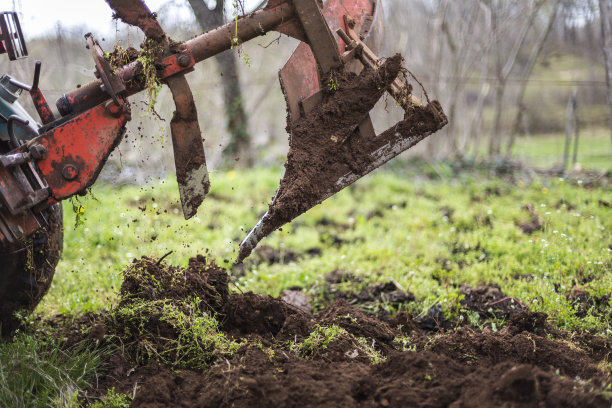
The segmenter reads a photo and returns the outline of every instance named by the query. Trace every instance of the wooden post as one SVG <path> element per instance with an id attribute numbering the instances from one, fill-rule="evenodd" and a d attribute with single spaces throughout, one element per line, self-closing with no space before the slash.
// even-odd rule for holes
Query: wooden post
<path id="1" fill-rule="evenodd" d="M 574 86 L 571 91 L 567 109 L 566 132 L 563 161 L 563 168 L 567 169 L 569 163 L 569 159 L 571 140 L 574 129 L 575 118 L 576 102 L 576 95 L 577 91 Z"/>
<path id="2" fill-rule="evenodd" d="M 579 142 L 580 130 L 580 125 L 577 100 L 575 101 L 574 118 L 574 148 L 573 152 L 572 165 L 575 165 L 577 162 L 577 158 Z"/>

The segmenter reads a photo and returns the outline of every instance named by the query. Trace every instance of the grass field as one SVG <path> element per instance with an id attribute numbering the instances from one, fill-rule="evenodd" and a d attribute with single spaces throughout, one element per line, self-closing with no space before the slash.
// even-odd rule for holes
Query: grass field
<path id="1" fill-rule="evenodd" d="M 547 168 L 564 164 L 563 160 L 565 144 L 565 135 L 561 134 L 554 134 L 550 135 L 539 135 L 531 137 L 522 137 L 517 140 L 512 153 L 516 156 L 519 157 L 531 165 L 542 168 Z M 610 139 L 610 134 L 608 129 L 600 128 L 590 128 L 582 131 L 579 139 L 577 159 L 577 163 L 584 168 L 595 168 L 608 170 L 612 168 L 612 143 Z M 574 145 L 574 140 L 571 141 L 569 161 L 571 166 Z"/>
<path id="2" fill-rule="evenodd" d="M 547 312 L 552 325 L 577 332 L 587 331 L 608 337 L 612 335 L 610 308 L 612 288 L 612 192 L 609 187 L 586 186 L 579 177 L 570 179 L 543 177 L 534 179 L 523 173 L 504 179 L 484 177 L 488 171 L 469 171 L 457 174 L 452 164 L 415 167 L 399 163 L 365 178 L 262 241 L 265 250 L 252 256 L 241 270 L 232 264 L 240 241 L 265 210 L 281 175 L 281 168 L 220 172 L 212 175 L 212 191 L 195 219 L 184 221 L 179 208 L 176 183 L 169 179 L 147 187 L 96 185 L 90 196 L 65 205 L 64 255 L 50 291 L 29 321 L 28 329 L 13 342 L 0 344 L 0 406 L 78 406 L 80 391 L 93 385 L 106 351 L 89 345 L 62 352 L 45 319 L 62 315 L 65 323 L 88 312 L 100 312 L 116 305 L 123 272 L 135 258 L 166 256 L 168 263 L 185 266 L 190 257 L 205 253 L 234 274 L 233 289 L 277 296 L 285 289 L 299 287 L 308 294 L 316 311 L 329 303 L 325 278 L 330 272 L 352 277 L 346 289 L 355 293 L 373 283 L 393 282 L 399 288 L 415 295 L 415 301 L 396 306 L 382 301 L 361 306 L 372 312 L 393 314 L 403 310 L 424 317 L 435 305 L 452 321 L 499 330 L 506 322 L 495 318 L 484 320 L 462 307 L 462 285 L 498 285 L 502 293 L 534 311 Z M 129 396 L 110 390 L 100 406 L 129 406 Z M 534 229 L 530 234 L 521 230 L 530 226 Z"/>
<path id="3" fill-rule="evenodd" d="M 574 307 L 566 295 L 581 289 L 597 299 L 612 292 L 612 242 L 611 191 L 597 188 L 587 189 L 559 178 L 511 182 L 499 179 L 488 180 L 472 175 L 445 181 L 407 178 L 396 170 L 380 172 L 359 182 L 272 235 L 261 244 L 271 247 L 278 256 L 277 263 L 257 262 L 257 256 L 246 263 L 246 274 L 235 282 L 240 289 L 277 295 L 284 289 L 295 286 L 305 287 L 315 299 L 320 298 L 324 275 L 340 270 L 362 277 L 364 281 L 394 280 L 404 289 L 415 293 L 417 301 L 407 307 L 424 314 L 432 305 L 439 304 L 450 317 L 459 312 L 459 291 L 462 284 L 498 284 L 505 294 L 529 305 L 531 310 L 547 312 L 558 327 L 610 334 L 610 316 L 589 313 L 583 318 L 576 317 Z M 122 280 L 121 272 L 135 258 L 143 256 L 160 257 L 172 251 L 166 259 L 171 263 L 185 265 L 189 257 L 208 251 L 221 264 L 231 268 L 240 240 L 265 210 L 280 176 L 279 170 L 260 169 L 241 173 L 230 172 L 213 174 L 213 190 L 197 217 L 189 221 L 183 220 L 178 205 L 178 194 L 174 181 L 164 181 L 150 187 L 128 187 L 95 186 L 92 196 L 81 201 L 80 225 L 75 227 L 76 214 L 69 204 L 65 208 L 66 234 L 63 259 L 58 268 L 52 288 L 37 311 L 47 317 L 59 313 L 73 315 L 104 309 L 113 303 Z M 529 235 L 521 231 L 518 224 L 528 222 L 535 216 L 542 227 Z"/>

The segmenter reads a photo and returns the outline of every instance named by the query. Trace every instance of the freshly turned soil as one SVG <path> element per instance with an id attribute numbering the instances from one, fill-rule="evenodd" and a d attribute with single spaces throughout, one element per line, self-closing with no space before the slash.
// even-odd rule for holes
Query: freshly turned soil
<path id="1" fill-rule="evenodd" d="M 229 337 L 249 339 L 234 356 L 215 360 L 205 371 L 171 368 L 153 360 L 144 366 L 136 365 L 129 356 L 117 354 L 111 358 L 105 374 L 87 395 L 104 395 L 109 388 L 135 396 L 132 407 L 455 407 L 610 407 L 603 391 L 611 379 L 606 367 L 612 351 L 612 340 L 587 334 L 575 335 L 550 327 L 545 314 L 519 310 L 505 311 L 511 316 L 508 325 L 497 332 L 467 328 L 428 334 L 422 330 L 412 317 L 403 313 L 385 322 L 339 299 L 315 315 L 277 299 L 249 293 L 229 293 L 227 276 L 223 270 L 201 256 L 191 260 L 187 269 L 172 267 L 146 258 L 135 262 L 163 284 L 164 290 L 151 290 L 147 276 L 141 281 L 130 272 L 121 289 L 122 302 L 140 298 L 179 300 L 196 294 L 219 319 L 222 331 Z M 300 344 L 317 326 L 330 327 L 335 325 L 347 331 L 325 347 L 306 355 L 295 352 L 290 344 Z M 494 287 L 466 288 L 475 309 L 480 307 L 478 302 L 499 297 Z M 375 364 L 355 342 L 360 337 L 385 360 Z M 92 332 L 101 332 L 103 338 L 111 338 L 112 333 L 105 333 L 102 321 L 92 323 Z"/>

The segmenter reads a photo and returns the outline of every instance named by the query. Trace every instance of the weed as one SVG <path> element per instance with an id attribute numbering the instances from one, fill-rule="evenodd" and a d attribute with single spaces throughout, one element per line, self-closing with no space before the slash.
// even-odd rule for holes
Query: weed
<path id="1" fill-rule="evenodd" d="M 225 334 L 219 331 L 217 320 L 207 312 L 202 311 L 201 299 L 196 298 L 182 301 L 172 301 L 168 300 L 148 301 L 136 299 L 111 311 L 110 332 L 119 339 L 128 339 L 127 347 L 138 363 L 156 359 L 165 362 L 170 365 L 198 369 L 205 369 L 217 356 L 229 356 L 235 353 L 241 345 L 237 341 L 228 339 Z"/>
<path id="2" fill-rule="evenodd" d="M 338 91 L 340 87 L 338 82 L 333 72 L 329 74 L 330 75 L 328 83 L 328 89 L 330 92 L 334 92 Z"/>
<path id="3" fill-rule="evenodd" d="M 355 289 L 356 278 L 363 284 L 379 281 L 384 276 L 411 290 L 418 301 L 402 305 L 406 311 L 425 315 L 431 305 L 440 304 L 447 319 L 468 317 L 461 309 L 460 285 L 496 284 L 505 295 L 518 299 L 533 311 L 548 313 L 552 324 L 560 328 L 606 334 L 612 322 L 609 315 L 600 312 L 611 306 L 587 307 L 581 317 L 577 317 L 577 307 L 565 297 L 578 281 L 587 293 L 602 297 L 612 292 L 612 274 L 607 273 L 612 261 L 609 209 L 596 203 L 609 191 L 603 188 L 585 188 L 545 178 L 521 185 L 479 178 L 477 171 L 450 181 L 436 181 L 420 184 L 409 178 L 411 172 L 422 173 L 422 169 L 395 164 L 396 168 L 388 168 L 364 179 L 310 211 L 282 231 L 271 234 L 266 240 L 271 248 L 285 248 L 300 253 L 309 248 L 321 248 L 320 255 L 301 257 L 291 264 L 254 264 L 247 260 L 245 276 L 236 280 L 237 288 L 277 296 L 285 289 L 295 286 L 305 287 L 314 300 L 316 309 L 321 309 L 334 300 L 334 293 Z M 236 227 L 255 224 L 255 214 L 266 210 L 270 192 L 275 189 L 282 170 L 255 169 L 247 172 L 213 173 L 211 196 L 194 221 L 184 221 L 177 207 L 176 181 L 168 179 L 149 187 L 125 186 L 120 188 L 99 184 L 94 187 L 96 200 L 88 201 L 83 226 L 78 230 L 66 229 L 64 255 L 49 293 L 38 310 L 47 315 L 59 313 L 80 313 L 103 309 L 115 301 L 123 270 L 136 256 L 160 256 L 172 250 L 167 262 L 185 266 L 189 257 L 208 248 L 214 248 L 213 256 L 220 262 L 232 258 L 241 234 Z M 334 213 L 334 220 L 351 226 L 342 235 L 351 245 L 331 246 L 322 242 L 320 219 Z M 545 228 L 526 235 L 515 224 L 529 203 L 544 221 Z M 355 276 L 352 281 L 328 286 L 324 275 L 340 269 Z M 479 216 L 489 217 L 490 222 L 459 231 L 458 225 L 465 220 L 470 223 Z M 443 220 L 439 210 L 443 206 L 454 208 L 455 225 Z M 450 273 L 439 266 L 441 259 L 451 261 Z M 446 173 L 453 166 L 442 163 L 437 165 L 439 172 Z M 406 207 L 389 208 L 389 196 L 396 203 L 406 203 Z M 573 202 L 571 210 L 556 203 L 569 201 Z M 481 324 L 487 325 L 492 321 L 481 318 Z M 500 330 L 504 321 L 495 323 Z"/>
<path id="4" fill-rule="evenodd" d="M 132 399 L 129 395 L 125 394 L 117 393 L 114 387 L 107 390 L 107 394 L 99 400 L 88 406 L 91 408 L 129 408 Z"/>
<path id="5" fill-rule="evenodd" d="M 397 345 L 401 346 L 401 351 L 406 352 L 406 351 L 415 352 L 417 351 L 416 345 L 411 337 L 406 336 L 402 336 L 400 337 L 396 337 L 393 341 L 393 342 L 399 344 Z"/>
<path id="6" fill-rule="evenodd" d="M 383 362 L 387 359 L 379 351 L 375 349 L 374 344 L 374 339 L 370 345 L 367 338 L 362 337 L 357 338 L 358 349 L 363 353 L 369 358 L 371 364 L 375 365 Z"/>
<path id="7" fill-rule="evenodd" d="M 157 58 L 163 51 L 162 47 L 155 41 L 151 39 L 147 39 L 137 59 L 137 61 L 141 63 L 142 71 L 140 76 L 147 93 L 148 105 L 148 111 L 150 112 L 154 111 L 158 95 L 162 87 L 161 81 L 159 81 L 156 63 Z"/>
<path id="8" fill-rule="evenodd" d="M 349 334 L 346 330 L 334 324 L 330 326 L 323 326 L 317 325 L 313 332 L 297 347 L 298 354 L 302 356 L 306 356 L 314 354 L 320 350 L 325 351 L 332 342 L 340 336 L 344 335 L 348 336 Z"/>

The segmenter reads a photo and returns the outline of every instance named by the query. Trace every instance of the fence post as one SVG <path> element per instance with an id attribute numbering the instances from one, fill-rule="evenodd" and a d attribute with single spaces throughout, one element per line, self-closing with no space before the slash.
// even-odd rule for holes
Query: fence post
<path id="1" fill-rule="evenodd" d="M 574 147 L 573 152 L 572 165 L 575 165 L 577 162 L 578 149 L 579 145 L 580 127 L 580 122 L 579 118 L 578 109 L 577 98 L 574 103 L 575 103 L 574 110 Z"/>
<path id="2" fill-rule="evenodd" d="M 574 86 L 571 91 L 567 109 L 567 116 L 565 134 L 565 140 L 563 162 L 563 168 L 567 169 L 569 163 L 569 159 L 571 140 L 574 128 L 576 104 L 576 95 L 577 91 Z"/>

